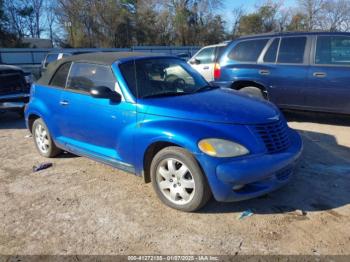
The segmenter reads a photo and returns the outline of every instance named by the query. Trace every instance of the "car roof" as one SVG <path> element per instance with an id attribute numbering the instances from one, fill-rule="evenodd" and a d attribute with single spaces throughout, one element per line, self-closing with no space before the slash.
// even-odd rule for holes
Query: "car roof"
<path id="1" fill-rule="evenodd" d="M 134 52 L 95 52 L 93 53 L 87 53 L 75 55 L 58 60 L 53 62 L 48 65 L 47 69 L 41 78 L 36 82 L 39 84 L 48 85 L 53 75 L 60 66 L 65 63 L 70 62 L 81 62 L 97 64 L 106 65 L 110 66 L 117 61 L 124 59 L 142 58 L 153 57 L 172 57 L 174 56 L 156 53 Z"/>
<path id="2" fill-rule="evenodd" d="M 77 54 L 92 53 L 96 53 L 96 51 L 90 50 L 81 50 L 77 51 L 67 50 L 58 50 L 56 51 L 52 51 L 47 53 L 47 55 L 51 55 L 66 54 L 73 54 L 71 55 Z"/>
<path id="3" fill-rule="evenodd" d="M 95 63 L 108 65 L 112 65 L 116 61 L 128 58 L 137 58 L 153 56 L 166 56 L 163 54 L 156 53 L 136 52 L 99 52 L 95 53 L 87 53 L 76 55 L 66 58 L 62 59 L 61 63 L 62 62 L 66 62 L 70 61 L 75 62 L 82 62 Z"/>
<path id="4" fill-rule="evenodd" d="M 226 40 L 225 42 L 217 44 L 211 45 L 203 46 L 201 49 L 213 47 L 222 47 L 220 46 L 224 47 L 227 46 Z"/>
<path id="5" fill-rule="evenodd" d="M 271 37 L 290 36 L 298 36 L 317 35 L 339 35 L 350 36 L 350 33 L 344 32 L 332 32 L 318 31 L 320 32 L 315 31 L 313 32 L 285 32 L 271 33 L 267 33 L 251 35 L 242 36 L 232 41 L 239 40 L 254 38 L 262 38 Z"/>

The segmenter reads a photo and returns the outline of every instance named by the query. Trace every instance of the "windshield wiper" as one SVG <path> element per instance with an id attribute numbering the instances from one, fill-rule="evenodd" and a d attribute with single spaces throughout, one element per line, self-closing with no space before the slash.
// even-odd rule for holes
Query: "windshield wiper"
<path id="1" fill-rule="evenodd" d="M 202 91 L 206 91 L 219 88 L 218 86 L 209 85 L 205 85 L 193 91 L 193 93 L 202 92 Z"/>
<path id="2" fill-rule="evenodd" d="M 176 96 L 188 94 L 189 93 L 183 92 L 175 92 L 171 91 L 173 92 L 166 92 L 154 94 L 146 95 L 141 98 L 148 98 L 161 97 L 172 96 Z"/>

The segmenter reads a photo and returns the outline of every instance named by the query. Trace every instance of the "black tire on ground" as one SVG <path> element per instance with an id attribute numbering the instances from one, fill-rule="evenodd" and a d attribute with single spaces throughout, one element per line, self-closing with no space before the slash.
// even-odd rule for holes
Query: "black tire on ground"
<path id="1" fill-rule="evenodd" d="M 41 155 L 48 158 L 51 158 L 56 156 L 62 152 L 62 150 L 57 147 L 52 139 L 48 129 L 46 125 L 42 119 L 40 118 L 39 118 L 35 120 L 32 127 L 32 134 L 34 141 L 34 143 L 37 149 L 40 154 Z M 48 145 L 47 147 L 47 151 L 44 152 L 44 151 L 39 148 L 39 143 L 38 145 L 37 138 L 36 129 L 39 128 L 40 125 L 46 132 L 46 136 L 45 137 Z"/>
<path id="2" fill-rule="evenodd" d="M 170 146 L 163 149 L 156 154 L 153 159 L 151 165 L 150 169 L 152 184 L 155 191 L 162 202 L 168 206 L 182 211 L 189 212 L 195 211 L 203 207 L 211 198 L 212 194 L 209 186 L 207 180 L 194 156 L 183 148 L 174 146 Z M 177 204 L 171 201 L 162 193 L 159 185 L 157 181 L 157 171 L 161 163 L 168 159 L 173 159 L 178 160 L 184 164 L 185 164 L 189 171 L 195 186 L 194 193 L 189 203 L 183 204 Z"/>
<path id="3" fill-rule="evenodd" d="M 258 88 L 253 86 L 249 86 L 247 87 L 241 88 L 239 91 L 249 95 L 250 96 L 262 99 L 263 100 L 267 99 L 266 98 L 263 92 L 264 91 L 262 91 Z"/>

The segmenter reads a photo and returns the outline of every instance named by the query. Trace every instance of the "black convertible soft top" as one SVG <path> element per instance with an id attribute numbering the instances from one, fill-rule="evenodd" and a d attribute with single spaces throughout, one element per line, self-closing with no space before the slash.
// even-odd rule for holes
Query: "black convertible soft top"
<path id="1" fill-rule="evenodd" d="M 121 59 L 128 58 L 137 58 L 157 56 L 170 56 L 166 55 L 157 53 L 133 52 L 98 52 L 94 53 L 87 53 L 76 55 L 71 56 L 63 59 L 58 60 L 49 64 L 46 71 L 42 76 L 36 83 L 43 85 L 48 85 L 53 75 L 58 67 L 67 62 L 83 62 L 99 64 L 106 65 L 111 65 L 115 62 Z"/>

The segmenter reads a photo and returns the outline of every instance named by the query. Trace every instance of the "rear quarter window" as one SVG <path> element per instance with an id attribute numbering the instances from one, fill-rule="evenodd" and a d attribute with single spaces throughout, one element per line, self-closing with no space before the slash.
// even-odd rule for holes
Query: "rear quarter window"
<path id="1" fill-rule="evenodd" d="M 262 51 L 266 45 L 268 41 L 268 39 L 259 39 L 255 40 L 247 40 L 237 43 L 233 48 L 228 55 L 229 59 L 241 62 L 256 62 Z"/>
<path id="2" fill-rule="evenodd" d="M 50 85 L 53 86 L 64 88 L 65 88 L 67 77 L 71 64 L 71 62 L 67 62 L 69 63 L 62 64 L 56 71 L 50 82 Z"/>
<path id="3" fill-rule="evenodd" d="M 105 65 L 92 64 L 88 63 L 73 63 L 72 68 L 69 75 L 67 84 L 67 88 L 84 92 L 90 92 L 92 87 L 105 86 L 114 91 L 116 82 L 115 78 L 110 67 Z"/>
<path id="4" fill-rule="evenodd" d="M 221 57 L 226 49 L 226 46 L 219 46 L 216 48 L 215 61 L 215 62 L 219 61 Z"/>

